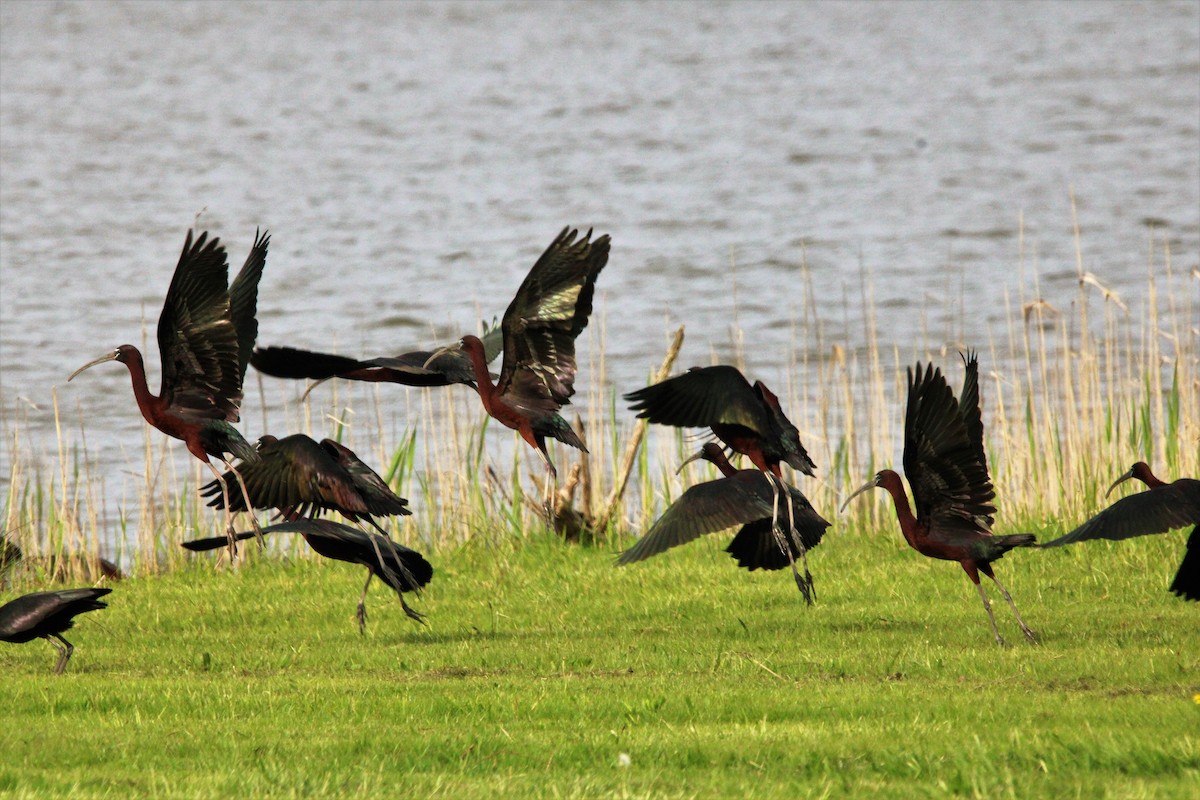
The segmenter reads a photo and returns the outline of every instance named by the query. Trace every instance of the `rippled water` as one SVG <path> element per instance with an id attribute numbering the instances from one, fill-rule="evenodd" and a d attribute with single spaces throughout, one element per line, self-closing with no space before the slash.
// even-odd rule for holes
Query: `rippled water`
<path id="1" fill-rule="evenodd" d="M 140 468 L 141 425 L 122 368 L 98 369 L 66 387 L 65 376 L 81 363 L 153 328 L 184 234 L 195 216 L 230 244 L 232 262 L 239 265 L 259 225 L 275 234 L 260 297 L 260 341 L 379 356 L 470 330 L 480 316 L 500 315 L 527 268 L 563 225 L 594 226 L 615 242 L 598 294 L 610 383 L 635 388 L 661 356 L 668 329 L 685 322 L 690 336 L 680 366 L 731 357 L 731 323 L 744 329 L 749 370 L 781 386 L 794 353 L 819 349 L 795 333 L 806 313 L 819 316 L 823 347 L 864 345 L 860 287 L 869 275 L 883 333 L 914 351 L 926 340 L 978 343 L 1002 336 L 1005 294 L 1020 295 L 1020 264 L 1050 302 L 1066 306 L 1078 295 L 1070 193 L 1076 197 L 1084 266 L 1138 309 L 1151 245 L 1169 244 L 1179 273 L 1195 267 L 1200 247 L 1200 7 L 1195 3 L 637 3 L 234 4 L 89 2 L 0 4 L 0 395 L 9 425 L 19 420 L 27 446 L 53 453 L 52 387 L 67 413 L 67 442 L 77 441 L 80 410 L 99 472 Z M 242 427 L 251 438 L 262 432 L 253 412 Z M 813 306 L 807 309 L 803 263 L 811 274 Z M 6 481 L 13 444 L 9 433 L 2 450 Z M 246 408 L 262 403 L 251 380 Z M 270 385 L 267 405 L 286 391 Z"/>

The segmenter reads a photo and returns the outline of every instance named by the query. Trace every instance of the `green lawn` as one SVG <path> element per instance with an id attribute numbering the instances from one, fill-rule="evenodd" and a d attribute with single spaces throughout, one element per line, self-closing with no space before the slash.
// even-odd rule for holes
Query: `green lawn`
<path id="1" fill-rule="evenodd" d="M 1183 534 L 1011 554 L 996 567 L 1042 644 L 1025 643 L 998 593 L 995 614 L 1011 647 L 996 646 L 974 589 L 956 564 L 928 561 L 906 548 L 892 522 L 885 532 L 848 534 L 835 527 L 811 560 L 820 599 L 806 609 L 788 574 L 746 574 L 718 550 L 729 537 L 715 537 L 617 571 L 611 553 L 534 539 L 517 547 L 476 545 L 429 554 L 436 571 L 432 585 L 412 604 L 430 617 L 427 629 L 410 622 L 383 586 L 373 585 L 367 634 L 360 638 L 352 615 L 365 571 L 340 563 L 254 558 L 234 571 L 215 569 L 207 557 L 182 572 L 116 584 L 108 610 L 83 616 L 68 637 L 78 648 L 65 676 L 51 675 L 55 653 L 47 642 L 0 646 L 0 797 L 369 796 L 405 798 L 582 797 L 885 797 L 1197 797 L 1200 763 L 1200 606 L 1179 601 L 1164 590 L 1183 551 Z"/>

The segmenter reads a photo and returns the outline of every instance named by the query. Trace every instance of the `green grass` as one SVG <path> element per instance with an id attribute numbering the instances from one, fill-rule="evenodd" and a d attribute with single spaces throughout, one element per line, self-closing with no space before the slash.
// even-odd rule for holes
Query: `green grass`
<path id="1" fill-rule="evenodd" d="M 812 559 L 820 601 L 805 609 L 788 574 L 747 574 L 719 551 L 729 536 L 714 537 L 617 571 L 607 550 L 574 547 L 533 534 L 517 546 L 484 538 L 430 553 L 436 577 L 415 605 L 430 616 L 427 629 L 407 621 L 394 597 L 374 584 L 366 637 L 359 636 L 352 616 L 364 571 L 339 563 L 252 557 L 235 570 L 215 570 L 209 561 L 115 585 L 109 610 L 83 616 L 69 638 L 78 646 L 66 676 L 51 675 L 54 652 L 46 642 L 0 647 L 4 723 L 0 727 L 0 797 L 197 796 L 594 797 L 899 797 L 1194 797 L 1200 774 L 1200 648 L 1195 607 L 1164 591 L 1184 546 L 1181 534 L 1047 551 L 1017 550 L 996 567 L 1042 644 L 1026 644 L 1001 599 L 996 616 L 1012 647 L 996 647 L 974 590 L 957 564 L 927 560 L 907 549 L 891 520 L 872 533 L 834 528 Z"/>

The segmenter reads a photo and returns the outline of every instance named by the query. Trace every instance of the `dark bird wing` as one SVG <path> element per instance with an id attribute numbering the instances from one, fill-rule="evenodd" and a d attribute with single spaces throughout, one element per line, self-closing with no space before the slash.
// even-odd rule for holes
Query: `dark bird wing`
<path id="1" fill-rule="evenodd" d="M 574 393 L 573 384 L 577 369 L 575 357 L 575 338 L 586 326 L 591 312 L 595 281 L 608 259 L 611 239 L 606 234 L 591 242 L 591 231 L 577 241 L 577 231 L 565 228 L 533 266 L 506 310 L 501 325 L 503 333 L 503 358 L 498 387 L 511 407 L 534 415 L 555 413 Z"/>
<path id="2" fill-rule="evenodd" d="M 671 548 L 691 541 L 703 535 L 720 531 L 770 516 L 772 510 L 769 492 L 764 500 L 754 483 L 742 475 L 761 476 L 757 471 L 743 471 L 731 477 L 697 484 L 686 490 L 663 514 L 643 537 L 617 559 L 617 565 L 624 565 L 645 559 Z"/>
<path id="3" fill-rule="evenodd" d="M 1170 484 L 1124 497 L 1062 537 L 1046 543 L 1042 547 L 1054 547 L 1092 539 L 1118 540 L 1145 535 L 1157 534 L 1200 523 L 1200 479 L 1180 479 Z"/>
<path id="4" fill-rule="evenodd" d="M 988 468 L 986 454 L 983 441 L 984 427 L 982 421 L 981 402 L 978 378 L 978 366 L 977 355 L 972 351 L 963 356 L 965 366 L 963 387 L 959 400 L 959 409 L 966 426 L 968 438 L 977 458 L 986 472 Z"/>
<path id="5" fill-rule="evenodd" d="M 229 287 L 230 318 L 237 333 L 239 363 L 238 384 L 240 389 L 257 338 L 258 326 L 256 315 L 257 289 L 265 266 L 270 237 L 268 232 L 256 231 L 255 241 L 243 266 Z"/>
<path id="6" fill-rule="evenodd" d="M 15 599 L 0 608 L 0 641 L 19 643 L 47 634 L 63 632 L 73 626 L 73 616 L 89 611 L 106 608 L 107 604 L 97 599 L 112 592 L 110 588 L 82 588 L 32 593 Z"/>
<path id="7" fill-rule="evenodd" d="M 726 365 L 706 367 L 694 367 L 682 374 L 625 395 L 625 399 L 631 401 L 630 409 L 638 412 L 638 417 L 647 419 L 651 422 L 681 427 L 710 427 L 715 424 L 740 425 L 764 436 L 770 434 L 772 427 L 770 414 L 760 395 L 737 368 Z"/>
<path id="8" fill-rule="evenodd" d="M 957 401 L 941 372 L 930 364 L 923 372 L 919 363 L 915 373 L 910 367 L 903 461 L 904 469 L 912 489 L 918 519 L 928 524 L 931 532 L 957 532 L 990 533 L 987 522 L 995 513 L 993 488 L 985 467 L 980 463 Z"/>
<path id="9" fill-rule="evenodd" d="M 354 487 L 362 498 L 369 514 L 379 516 L 408 515 L 412 513 L 407 507 L 407 500 L 396 494 L 378 474 L 365 463 L 350 449 L 331 439 L 323 439 L 320 446 L 351 476 Z"/>
<path id="10" fill-rule="evenodd" d="M 336 510 L 353 519 L 370 513 L 350 473 L 333 459 L 325 448 L 304 434 L 296 434 L 259 445 L 259 459 L 238 465 L 251 502 L 255 508 L 273 509 L 305 515 L 316 509 Z M 229 471 L 222 477 L 229 491 L 231 511 L 245 511 L 243 498 L 235 477 Z M 220 486 L 215 479 L 201 488 L 201 495 L 211 498 L 210 507 L 220 508 L 223 503 Z"/>
<path id="11" fill-rule="evenodd" d="M 160 394 L 175 412 L 201 418 L 238 422 L 241 390 L 237 333 L 229 317 L 228 267 L 224 248 L 215 237 L 210 241 L 204 231 L 194 243 L 190 229 L 158 321 L 157 336 L 162 364 L 162 385 Z"/>
<path id="12" fill-rule="evenodd" d="M 257 370 L 273 377 L 288 379 L 314 379 L 318 380 L 337 376 L 367 366 L 364 362 L 347 357 L 287 347 L 255 347 L 250 362 Z"/>
<path id="13" fill-rule="evenodd" d="M 772 528 L 770 516 L 747 524 L 742 527 L 726 549 L 739 566 L 752 571 L 757 569 L 776 570 L 788 567 L 791 561 L 781 549 Z M 794 487 L 788 486 L 793 504 L 794 533 L 788 542 L 793 559 L 799 558 L 801 552 L 796 540 L 803 544 L 804 550 L 811 550 L 819 545 L 830 523 L 818 514 L 803 494 Z M 786 510 L 780 509 L 780 522 L 787 520 Z M 764 486 L 765 492 L 769 501 L 769 490 Z"/>

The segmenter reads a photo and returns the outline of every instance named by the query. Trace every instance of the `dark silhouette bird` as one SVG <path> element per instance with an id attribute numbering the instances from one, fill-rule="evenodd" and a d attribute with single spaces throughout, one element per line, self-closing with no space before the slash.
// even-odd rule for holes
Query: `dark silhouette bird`
<path id="1" fill-rule="evenodd" d="M 367 568 L 368 575 L 357 609 L 357 617 L 360 634 L 364 632 L 366 619 L 365 599 L 372 578 L 376 576 L 395 591 L 407 616 L 424 624 L 424 616 L 413 609 L 405 601 L 402 593 L 418 590 L 428 584 L 433 574 L 433 568 L 421 554 L 373 531 L 363 531 L 334 521 L 321 519 L 301 519 L 263 527 L 263 533 L 299 533 L 313 550 L 324 557 L 361 565 Z M 181 546 L 192 551 L 206 551 L 224 546 L 224 536 L 185 542 Z M 254 532 L 235 533 L 238 539 L 250 538 Z"/>
<path id="2" fill-rule="evenodd" d="M 67 381 L 94 365 L 115 360 L 128 366 L 136 402 L 146 421 L 167 435 L 183 440 L 192 454 L 205 463 L 216 476 L 221 476 L 209 458 L 216 457 L 228 467 L 227 452 L 244 461 L 253 461 L 258 454 L 231 424 L 239 421 L 243 379 L 257 333 L 256 310 L 258 285 L 264 268 L 270 237 L 267 232 L 258 233 L 248 258 L 233 283 L 229 285 L 226 251 L 215 237 L 209 241 L 205 231 L 195 240 L 189 230 L 156 327 L 162 371 L 160 392 L 156 397 L 149 390 L 142 353 L 133 345 L 125 344 L 77 369 Z M 227 512 L 227 527 L 231 549 L 235 530 Z"/>
<path id="3" fill-rule="evenodd" d="M 106 608 L 108 604 L 97 599 L 111 593 L 110 588 L 83 588 L 32 593 L 15 599 L 0 607 L 0 641 L 15 643 L 25 643 L 37 638 L 46 638 L 60 653 L 54 672 L 59 675 L 64 671 L 75 647 L 61 635 L 74 626 L 74 617 L 85 612 Z"/>
<path id="4" fill-rule="evenodd" d="M 777 397 L 761 380 L 750 384 L 737 368 L 726 365 L 694 367 L 687 372 L 625 395 L 632 404 L 629 408 L 651 422 L 679 427 L 709 427 L 714 436 L 733 451 L 747 456 L 755 467 L 772 477 L 772 527 L 780 526 L 778 510 L 783 487 L 781 463 L 786 463 L 810 476 L 814 475 L 815 466 L 800 441 L 799 432 L 783 412 Z M 812 586 L 796 569 L 792 549 L 780 546 L 780 552 L 787 555 L 798 587 L 807 602 L 812 602 Z M 795 520 L 790 518 L 786 527 L 795 529 Z M 793 504 L 785 504 L 790 514 L 793 510 Z"/>
<path id="5" fill-rule="evenodd" d="M 1092 539 L 1119 540 L 1139 536 L 1163 533 L 1190 525 L 1194 526 L 1187 543 L 1184 557 L 1169 588 L 1176 596 L 1193 601 L 1200 601 L 1200 480 L 1183 477 L 1169 484 L 1157 478 L 1146 463 L 1138 461 L 1110 487 L 1106 496 L 1124 481 L 1135 478 L 1145 483 L 1149 490 L 1124 497 L 1064 536 L 1043 544 L 1044 549 Z"/>
<path id="6" fill-rule="evenodd" d="M 758 469 L 737 470 L 731 465 L 718 443 L 710 442 L 683 464 L 702 458 L 716 465 L 725 477 L 691 486 L 670 506 L 641 539 L 619 557 L 616 563 L 622 565 L 640 561 L 706 534 L 721 531 L 737 525 L 743 525 L 726 550 L 742 567 L 752 571 L 757 569 L 776 570 L 786 567 L 805 552 L 819 544 L 829 523 L 820 516 L 801 492 L 787 485 L 792 506 L 793 533 L 784 540 L 777 526 L 772 525 L 773 493 L 769 476 Z M 785 547 L 791 550 L 791 560 L 784 552 Z M 811 587 L 811 574 L 805 579 Z"/>
<path id="7" fill-rule="evenodd" d="M 384 382 L 423 387 L 445 386 L 457 383 L 475 387 L 474 372 L 470 360 L 463 351 L 460 343 L 433 351 L 411 351 L 394 356 L 359 360 L 337 355 L 278 346 L 255 349 L 250 362 L 257 370 L 271 376 L 287 379 L 311 379 L 317 381 L 304 392 L 304 398 L 323 381 L 334 378 L 371 382 Z M 490 363 L 500 354 L 502 343 L 499 325 L 489 327 L 485 325 L 482 337 L 486 360 Z"/>
<path id="8" fill-rule="evenodd" d="M 487 368 L 488 355 L 484 344 L 477 336 L 464 336 L 458 346 L 471 362 L 476 387 L 486 412 L 500 423 L 517 431 L 540 455 L 548 472 L 545 501 L 549 520 L 553 518 L 549 505 L 556 470 L 546 450 L 546 438 L 553 438 L 587 453 L 584 443 L 558 412 L 574 393 L 574 381 L 576 374 L 575 339 L 587 324 L 591 312 L 596 279 L 607 262 L 610 248 L 610 236 L 604 235 L 591 242 L 591 230 L 577 241 L 577 231 L 565 227 L 532 267 L 507 308 L 501 322 L 503 358 L 499 378 L 494 384 Z M 427 364 L 440 357 L 442 351 L 436 352 Z"/>
<path id="9" fill-rule="evenodd" d="M 913 493 L 916 515 L 911 510 L 900 475 L 888 468 L 878 473 L 873 480 L 850 495 L 842 505 L 843 509 L 857 495 L 873 487 L 883 488 L 892 496 L 901 530 L 908 544 L 926 557 L 958 561 L 978 590 L 997 642 L 1003 644 L 986 592 L 980 582 L 979 572 L 991 578 L 1009 604 L 1025 637 L 1036 642 L 1035 633 L 1024 623 L 1008 591 L 996 580 L 991 564 L 1012 548 L 1034 545 L 1035 537 L 1026 533 L 994 537 L 990 531 L 996 507 L 992 503 L 995 496 L 984 455 L 976 357 L 973 353 L 964 357 L 966 375 L 962 394 L 964 403 L 957 401 L 941 372 L 930 364 L 923 370 L 918 362 L 915 373 L 910 367 L 903 459 L 904 469 Z"/>

